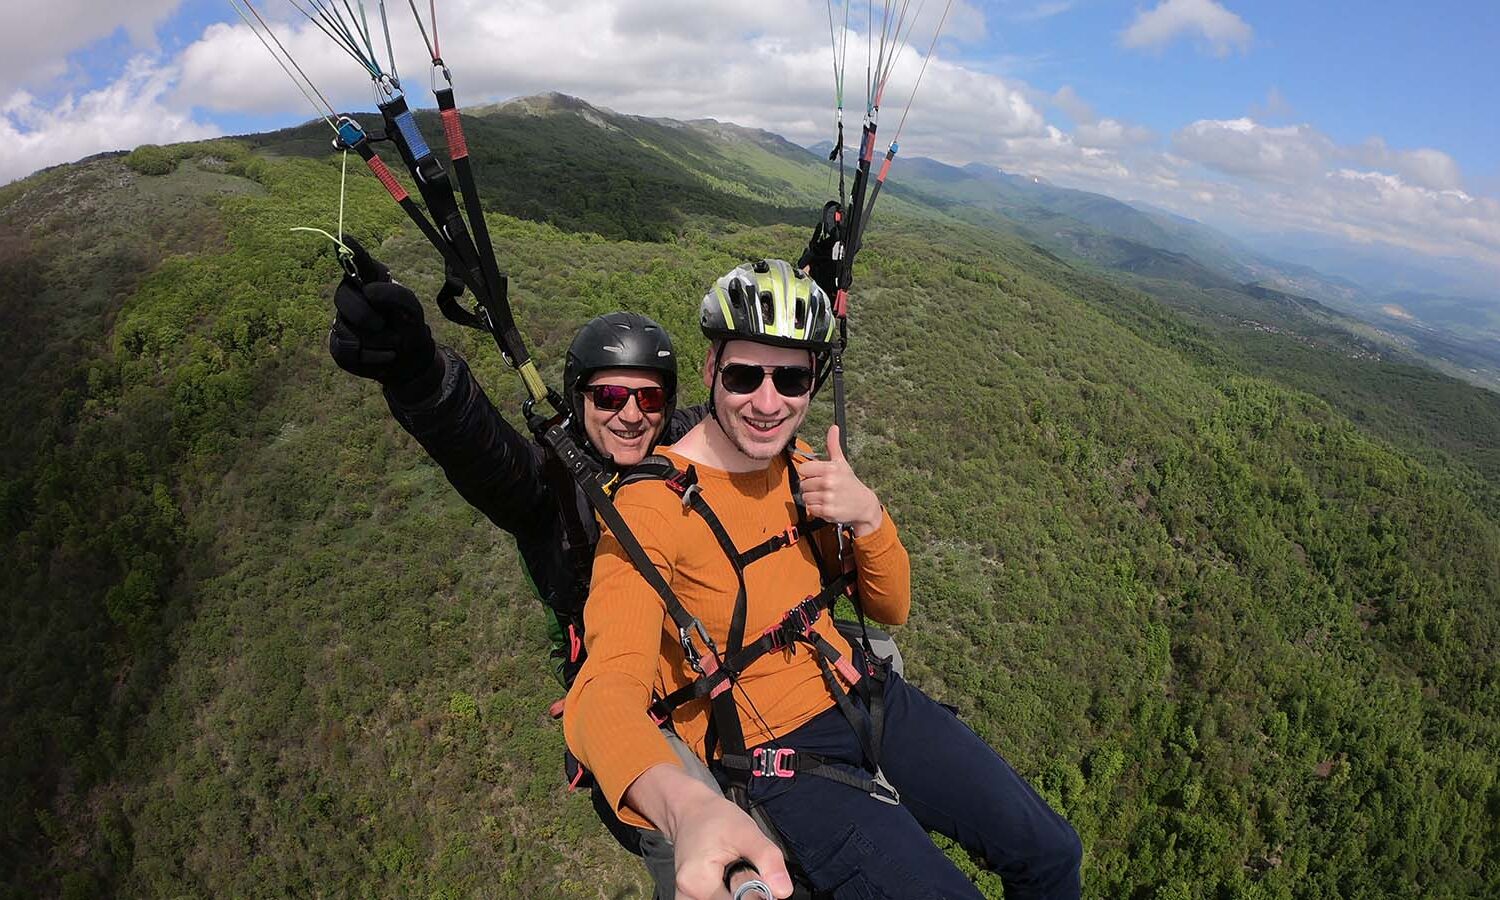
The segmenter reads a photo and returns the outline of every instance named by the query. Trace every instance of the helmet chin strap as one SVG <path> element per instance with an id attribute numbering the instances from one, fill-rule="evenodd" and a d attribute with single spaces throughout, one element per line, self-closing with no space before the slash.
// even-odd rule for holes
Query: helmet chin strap
<path id="1" fill-rule="evenodd" d="M 727 342 L 722 340 L 716 340 L 713 352 L 707 406 L 710 417 L 719 428 L 728 434 L 718 416 L 715 398 L 721 359 L 724 347 Z"/>

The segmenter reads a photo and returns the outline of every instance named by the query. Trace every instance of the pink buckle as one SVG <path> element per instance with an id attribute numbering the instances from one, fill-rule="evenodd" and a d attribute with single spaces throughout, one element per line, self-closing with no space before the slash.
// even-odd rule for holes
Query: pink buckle
<path id="1" fill-rule="evenodd" d="M 835 667 L 850 685 L 852 686 L 858 683 L 862 677 L 860 673 L 847 658 L 841 658 L 834 663 Z"/>
<path id="2" fill-rule="evenodd" d="M 790 759 L 796 751 L 791 748 L 782 748 L 774 750 L 774 754 L 770 753 L 764 748 L 757 748 L 753 754 L 753 760 L 756 767 L 751 774 L 755 776 L 766 777 L 791 778 L 795 776 L 795 771 L 785 765 L 785 761 Z"/>

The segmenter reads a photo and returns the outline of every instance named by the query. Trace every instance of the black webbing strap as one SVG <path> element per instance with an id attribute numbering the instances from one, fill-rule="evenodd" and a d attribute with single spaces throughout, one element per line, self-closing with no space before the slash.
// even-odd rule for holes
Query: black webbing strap
<path id="1" fill-rule="evenodd" d="M 789 649 L 795 652 L 795 643 L 802 642 L 814 646 L 812 628 L 824 610 L 831 610 L 839 597 L 844 595 L 854 579 L 851 575 L 841 577 L 826 585 L 819 594 L 810 597 L 791 609 L 781 621 L 736 653 L 727 654 L 719 671 L 710 676 L 704 676 L 654 702 L 649 709 L 651 715 L 659 722 L 665 721 L 678 706 L 709 696 L 725 682 L 738 676 L 761 657 L 771 653 Z M 836 660 L 839 655 L 833 651 Z"/>
<path id="2" fill-rule="evenodd" d="M 498 268 L 482 205 L 452 87 L 434 91 L 448 143 L 449 157 L 456 175 L 484 280 L 494 288 L 489 296 L 475 294 L 488 317 L 487 330 L 492 331 L 511 365 L 518 368 L 525 366 L 531 358 L 516 325 L 508 300 L 508 276 Z"/>
<path id="3" fill-rule="evenodd" d="M 868 794 L 877 799 L 894 805 L 900 803 L 900 794 L 877 769 L 873 777 L 855 775 L 837 767 L 834 762 L 819 754 L 787 748 L 762 747 L 749 754 L 725 754 L 719 759 L 722 765 L 746 780 L 755 777 L 790 778 L 802 774 L 824 778 L 850 787 Z"/>
<path id="4" fill-rule="evenodd" d="M 842 352 L 846 341 L 846 320 L 840 318 L 841 340 L 839 345 L 833 349 L 831 356 L 832 379 L 834 390 L 834 422 L 838 427 L 841 450 L 847 456 L 848 452 L 847 439 L 847 400 L 844 376 L 844 368 Z"/>
<path id="5" fill-rule="evenodd" d="M 845 218 L 845 245 L 838 286 L 841 291 L 846 291 L 852 285 L 852 265 L 857 248 L 853 243 L 854 236 L 860 234 L 864 217 L 864 205 L 875 138 L 876 128 L 872 123 L 866 122 L 863 129 L 860 151 L 853 187 Z"/>
<path id="6" fill-rule="evenodd" d="M 446 275 L 444 284 L 434 299 L 435 303 L 446 318 L 464 327 L 487 330 L 482 320 L 457 302 L 457 298 L 461 296 L 465 289 L 464 280 L 449 267 L 445 266 Z"/>
<path id="7" fill-rule="evenodd" d="M 468 149 L 452 88 L 434 90 L 448 144 L 449 158 L 458 181 L 461 195 L 485 280 L 492 285 L 498 285 L 506 281 L 505 275 L 499 271 L 468 153 Z M 514 327 L 507 304 L 503 317 L 492 314 L 501 328 Z M 521 357 L 515 361 L 518 365 L 526 360 L 524 345 L 518 348 Z"/>
<path id="8" fill-rule="evenodd" d="M 825 686 L 846 721 L 855 732 L 865 757 L 872 769 L 878 769 L 883 732 L 876 735 L 873 708 L 875 703 L 880 702 L 882 690 L 873 690 L 863 678 L 853 684 L 852 689 L 858 690 L 872 714 L 868 716 L 861 715 L 847 692 L 840 688 L 834 673 L 834 664 L 840 659 L 836 650 L 819 636 L 815 636 L 815 658 L 822 674 Z M 883 727 L 883 714 L 880 721 Z"/>
<path id="9" fill-rule="evenodd" d="M 679 632 L 679 638 L 689 663 L 699 674 L 710 674 L 719 667 L 718 650 L 702 623 L 683 606 L 634 536 L 600 483 L 598 465 L 582 451 L 561 423 L 553 423 L 538 435 L 543 444 L 554 453 L 585 494 L 593 508 L 616 539 L 639 574 L 660 597 Z M 692 639 L 695 634 L 709 653 L 705 656 L 695 647 Z"/>
<path id="10" fill-rule="evenodd" d="M 690 490 L 683 495 L 683 501 L 705 521 L 733 568 L 738 584 L 736 597 L 725 651 L 732 656 L 742 648 L 747 614 L 747 589 L 744 576 L 744 566 L 741 561 L 740 554 L 719 518 L 703 499 L 701 490 Z"/>
<path id="11" fill-rule="evenodd" d="M 443 166 L 416 130 L 415 122 L 403 96 L 398 93 L 393 99 L 379 105 L 389 138 L 395 145 L 404 163 L 413 177 L 431 218 L 461 264 L 455 270 L 476 298 L 483 300 L 493 297 L 497 286 L 487 281 L 478 253 L 454 196 L 454 189 Z M 423 145 L 413 147 L 411 141 L 423 140 Z"/>
<path id="12" fill-rule="evenodd" d="M 796 544 L 804 537 L 808 537 L 830 524 L 818 518 L 790 526 L 783 532 L 773 536 L 761 544 L 739 554 L 738 559 L 741 566 L 746 567 L 765 556 Z"/>

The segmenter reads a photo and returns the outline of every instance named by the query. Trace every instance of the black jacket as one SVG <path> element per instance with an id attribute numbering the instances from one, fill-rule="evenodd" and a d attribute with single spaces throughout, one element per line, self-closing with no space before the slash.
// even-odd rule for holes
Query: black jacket
<path id="1" fill-rule="evenodd" d="M 387 392 L 386 399 L 395 419 L 423 446 L 465 500 L 514 537 L 526 571 L 553 621 L 549 623 L 561 680 L 568 686 L 582 662 L 582 610 L 587 596 L 598 527 L 584 494 L 542 447 L 506 422 L 473 376 L 465 360 L 445 346 L 437 351 L 445 367 L 439 392 L 424 400 L 405 405 Z M 668 444 L 676 441 L 707 414 L 704 407 L 676 410 L 659 443 Z"/>

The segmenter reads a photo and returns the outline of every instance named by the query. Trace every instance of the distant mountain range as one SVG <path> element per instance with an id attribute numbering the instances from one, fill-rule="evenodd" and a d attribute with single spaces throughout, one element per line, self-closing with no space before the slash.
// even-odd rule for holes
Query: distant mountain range
<path id="1" fill-rule="evenodd" d="M 1454 263 L 1456 275 L 1442 275 L 1396 254 L 1362 253 L 1335 246 L 1331 240 L 1303 235 L 1277 239 L 1261 235 L 1256 248 L 1203 223 L 1162 211 L 1133 206 L 1105 195 L 1055 186 L 1040 177 L 1014 174 L 975 162 L 961 167 L 919 157 L 900 159 L 886 190 L 922 194 L 956 216 L 1006 229 L 1056 254 L 1148 279 L 1180 280 L 1206 289 L 1250 285 L 1312 300 L 1362 320 L 1452 374 L 1492 387 L 1500 383 L 1500 288 L 1492 285 L 1487 298 L 1479 267 Z M 827 142 L 808 148 L 813 155 L 826 156 L 833 144 Z M 1448 287 L 1448 293 L 1417 286 Z"/>

